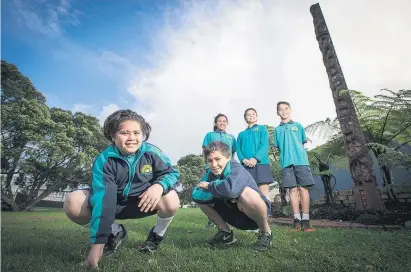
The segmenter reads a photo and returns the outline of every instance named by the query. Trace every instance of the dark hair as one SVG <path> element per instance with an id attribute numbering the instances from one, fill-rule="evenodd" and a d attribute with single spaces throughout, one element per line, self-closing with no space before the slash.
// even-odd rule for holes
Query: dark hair
<path id="1" fill-rule="evenodd" d="M 148 139 L 151 131 L 151 127 L 145 120 L 142 116 L 131 110 L 127 109 L 128 110 L 119 110 L 113 113 L 107 117 L 104 123 L 103 128 L 105 138 L 112 142 L 112 138 L 114 137 L 120 126 L 124 121 L 136 121 L 140 124 L 143 135 L 145 137 L 145 141 Z"/>
<path id="2" fill-rule="evenodd" d="M 278 110 L 280 105 L 284 104 L 285 105 L 289 105 L 287 106 L 291 107 L 289 103 L 285 101 L 281 101 L 277 103 L 277 112 Z"/>
<path id="3" fill-rule="evenodd" d="M 249 108 L 245 110 L 244 115 L 244 120 L 246 120 L 246 114 L 249 110 L 253 110 L 256 114 L 257 115 L 258 115 L 256 110 L 253 108 Z"/>
<path id="4" fill-rule="evenodd" d="M 221 152 L 222 155 L 228 158 L 229 157 L 231 156 L 230 147 L 226 144 L 220 141 L 216 141 L 211 143 L 204 149 L 204 155 L 206 159 L 212 152 L 218 151 Z"/>
<path id="5" fill-rule="evenodd" d="M 220 113 L 214 118 L 214 122 L 213 131 L 216 131 L 217 129 L 217 121 L 219 117 L 225 117 L 228 123 L 228 119 L 227 116 L 221 113 Z"/>

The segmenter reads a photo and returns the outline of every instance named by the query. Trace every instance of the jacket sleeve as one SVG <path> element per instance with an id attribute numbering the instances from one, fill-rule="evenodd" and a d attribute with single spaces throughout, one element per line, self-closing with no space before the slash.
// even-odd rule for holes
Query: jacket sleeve
<path id="1" fill-rule="evenodd" d="M 269 148 L 269 139 L 268 132 L 265 126 L 260 126 L 260 128 L 262 128 L 260 132 L 260 145 L 254 157 L 258 162 L 261 162 L 262 158 L 267 157 Z"/>
<path id="2" fill-rule="evenodd" d="M 232 155 L 233 157 L 237 149 L 237 142 L 235 137 L 233 135 L 232 138 L 233 136 L 232 151 Z"/>
<path id="3" fill-rule="evenodd" d="M 115 216 L 117 199 L 117 185 L 115 181 L 115 174 L 112 167 L 106 157 L 100 155 L 94 163 L 92 173 L 92 193 L 90 197 L 90 202 L 92 206 L 92 213 L 90 223 L 90 244 L 105 244 L 108 240 L 108 238 L 111 233 L 111 226 L 115 220 Z"/>
<path id="4" fill-rule="evenodd" d="M 274 139 L 273 143 L 275 148 L 279 148 L 278 137 L 276 134 L 277 134 L 275 128 L 274 130 L 273 137 L 274 137 L 273 141 Z"/>
<path id="5" fill-rule="evenodd" d="M 215 198 L 226 198 L 233 199 L 238 198 L 244 189 L 247 185 L 246 175 L 241 175 L 239 169 L 233 168 L 230 174 L 223 179 L 218 179 L 210 182 L 208 186 L 208 191 L 212 193 Z"/>
<path id="6" fill-rule="evenodd" d="M 241 164 L 244 158 L 245 160 L 245 158 L 241 151 L 241 145 L 242 143 L 241 132 L 238 136 L 236 144 L 236 150 L 238 158 L 240 162 Z"/>
<path id="7" fill-rule="evenodd" d="M 207 133 L 203 140 L 203 141 L 202 145 L 203 149 L 207 147 L 209 143 L 208 139 L 209 133 Z"/>
<path id="8" fill-rule="evenodd" d="M 305 144 L 307 142 L 307 138 L 304 128 L 301 124 L 299 124 L 301 132 L 301 136 L 302 144 Z"/>
<path id="9" fill-rule="evenodd" d="M 161 153 L 159 154 L 153 154 L 153 170 L 154 180 L 153 184 L 160 184 L 164 190 L 163 195 L 167 194 L 167 193 L 175 188 L 179 183 L 179 173 L 177 169 L 173 168 L 172 164 L 168 157 Z"/>

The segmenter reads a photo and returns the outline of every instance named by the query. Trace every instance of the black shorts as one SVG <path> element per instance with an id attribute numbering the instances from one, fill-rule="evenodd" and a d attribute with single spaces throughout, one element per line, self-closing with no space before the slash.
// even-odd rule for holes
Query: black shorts
<path id="1" fill-rule="evenodd" d="M 217 199 L 214 204 L 214 210 L 222 217 L 225 222 L 234 227 L 238 229 L 245 230 L 254 230 L 259 228 L 257 223 L 250 218 L 244 213 L 238 209 L 237 203 L 233 203 L 229 200 Z"/>
<path id="2" fill-rule="evenodd" d="M 257 164 L 255 167 L 251 168 L 247 166 L 243 165 L 244 168 L 251 174 L 255 181 L 256 181 L 257 185 L 270 184 L 274 182 L 274 179 L 272 174 L 271 169 L 269 164 Z"/>
<path id="3" fill-rule="evenodd" d="M 154 211 L 149 211 L 146 213 L 140 210 L 138 206 L 140 199 L 138 196 L 129 196 L 126 202 L 120 198 L 118 198 L 116 206 L 116 210 L 115 219 L 135 219 L 147 217 L 153 215 L 157 214 L 157 209 L 153 210 Z M 89 196 L 90 195 L 92 191 L 91 187 L 86 189 L 82 189 L 89 192 Z M 91 210 L 92 210 L 92 206 L 90 200 L 90 196 L 88 199 L 88 204 Z"/>

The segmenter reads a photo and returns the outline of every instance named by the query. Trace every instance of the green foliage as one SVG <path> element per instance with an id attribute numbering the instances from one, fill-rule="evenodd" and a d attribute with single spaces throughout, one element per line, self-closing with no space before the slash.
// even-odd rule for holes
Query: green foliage
<path id="1" fill-rule="evenodd" d="M 386 165 L 392 167 L 411 169 L 411 154 L 402 152 L 386 146 L 381 144 L 374 143 L 370 143 L 366 145 L 377 154 L 379 154 L 377 158 L 379 165 Z"/>
<path id="2" fill-rule="evenodd" d="M 200 179 L 204 176 L 205 172 L 205 168 L 206 164 L 203 156 L 194 154 L 190 154 L 183 157 L 177 162 L 177 167 L 180 173 L 180 180 L 183 186 L 183 190 L 180 194 L 180 198 L 182 203 L 186 204 L 191 203 L 191 195 L 193 187 L 200 182 Z"/>
<path id="3" fill-rule="evenodd" d="M 1 100 L 3 104 L 1 110 L 2 115 L 1 130 L 1 145 L 2 201 L 11 206 L 13 210 L 20 210 L 29 209 L 39 201 L 52 192 L 69 187 L 75 187 L 81 184 L 88 184 L 91 180 L 91 167 L 94 159 L 103 148 L 108 144 L 104 137 L 97 118 L 80 113 L 73 114 L 69 111 L 56 108 L 49 109 L 42 94 L 38 92 L 28 78 L 22 75 L 15 66 L 2 61 L 2 71 Z M 14 201 L 14 195 L 11 189 L 13 183 L 18 186 L 18 190 L 26 195 L 26 200 L 18 205 Z M 40 195 L 40 189 L 45 189 Z"/>
<path id="4" fill-rule="evenodd" d="M 387 165 L 394 167 L 407 167 L 409 160 L 406 154 L 399 152 L 395 152 L 403 146 L 411 142 L 411 90 L 400 90 L 396 92 L 387 89 L 383 89 L 381 94 L 371 98 L 364 95 L 360 92 L 351 90 L 344 92 L 349 92 L 354 103 L 361 127 L 364 133 L 368 146 L 373 152 L 377 158 L 380 166 Z M 344 142 L 337 117 L 333 120 L 329 119 L 317 122 L 306 127 L 306 131 L 312 134 L 316 134 L 330 140 L 326 144 L 321 147 L 316 149 L 316 152 L 330 157 L 341 157 L 345 155 L 344 148 Z"/>

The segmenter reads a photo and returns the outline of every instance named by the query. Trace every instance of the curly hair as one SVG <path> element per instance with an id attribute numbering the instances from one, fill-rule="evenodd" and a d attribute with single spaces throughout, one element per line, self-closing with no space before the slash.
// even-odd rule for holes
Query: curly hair
<path id="1" fill-rule="evenodd" d="M 230 149 L 230 147 L 226 144 L 220 141 L 216 141 L 211 143 L 204 149 L 204 155 L 206 159 L 212 152 L 218 151 L 224 156 L 227 158 L 231 156 Z"/>
<path id="2" fill-rule="evenodd" d="M 119 110 L 113 113 L 107 117 L 104 123 L 103 128 L 105 138 L 112 142 L 112 138 L 114 137 L 120 126 L 124 121 L 137 121 L 140 125 L 142 133 L 145 138 L 144 142 L 149 138 L 151 130 L 151 126 L 145 120 L 142 116 L 131 110 L 127 109 L 128 110 Z"/>

